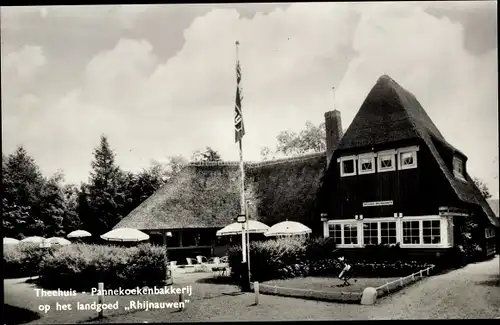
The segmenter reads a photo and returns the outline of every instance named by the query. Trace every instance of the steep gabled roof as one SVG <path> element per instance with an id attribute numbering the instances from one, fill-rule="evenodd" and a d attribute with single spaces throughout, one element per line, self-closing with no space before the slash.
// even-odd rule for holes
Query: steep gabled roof
<path id="1" fill-rule="evenodd" d="M 145 230 L 161 229 L 210 228 L 221 228 L 233 222 L 240 210 L 240 174 L 238 162 L 198 162 L 187 165 L 180 173 L 141 204 L 113 228 L 128 227 Z M 286 219 L 298 221 L 311 226 L 315 200 L 326 165 L 326 152 L 299 157 L 255 163 L 245 162 L 246 198 L 253 202 L 249 207 L 249 217 L 270 225 Z"/>
<path id="2" fill-rule="evenodd" d="M 467 183 L 455 178 L 436 147 L 436 143 L 457 155 L 458 154 L 467 160 L 466 156 L 447 142 L 413 94 L 406 90 L 388 76 L 381 76 L 369 93 L 340 142 L 337 149 L 337 153 L 346 150 L 359 149 L 398 141 L 414 139 L 422 139 L 428 147 L 434 158 L 459 199 L 464 202 L 480 206 L 492 224 L 499 225 L 498 221 L 490 207 L 468 174 L 466 176 Z"/>

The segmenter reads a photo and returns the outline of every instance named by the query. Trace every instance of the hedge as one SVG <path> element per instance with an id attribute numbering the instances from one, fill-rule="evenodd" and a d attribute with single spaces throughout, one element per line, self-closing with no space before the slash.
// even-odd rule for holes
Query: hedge
<path id="1" fill-rule="evenodd" d="M 63 289 L 89 290 L 96 287 L 98 282 L 104 282 L 106 288 L 130 288 L 159 285 L 165 280 L 167 261 L 165 247 L 148 244 L 144 244 L 134 247 L 127 247 L 81 244 L 72 244 L 60 248 L 44 258 L 43 262 L 40 266 L 40 277 L 39 284 L 44 287 L 55 287 Z"/>
<path id="2" fill-rule="evenodd" d="M 38 244 L 24 243 L 20 243 L 15 245 L 3 245 L 3 278 L 18 278 L 38 275 L 40 269 L 39 268 L 40 264 L 45 253 L 54 252 L 59 247 L 55 246 L 48 248 L 49 251 L 41 249 Z"/>
<path id="3" fill-rule="evenodd" d="M 252 280 L 261 282 L 271 280 L 310 276 L 338 276 L 343 266 L 337 258 L 341 253 L 335 249 L 335 244 L 331 238 L 322 238 L 303 240 L 290 238 L 251 243 L 250 261 Z M 349 259 L 355 277 L 392 277 L 405 276 L 430 266 L 433 264 L 407 260 L 398 248 L 388 247 L 368 247 L 359 249 L 359 258 Z M 231 267 L 231 275 L 235 282 L 239 282 L 243 273 L 248 271 L 241 269 L 241 247 L 235 246 L 229 250 L 229 263 Z M 397 253 L 393 256 L 385 255 L 390 253 Z"/>

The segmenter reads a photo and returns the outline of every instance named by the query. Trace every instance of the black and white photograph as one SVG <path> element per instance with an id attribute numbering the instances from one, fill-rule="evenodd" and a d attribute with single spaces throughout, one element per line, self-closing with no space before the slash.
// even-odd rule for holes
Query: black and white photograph
<path id="1" fill-rule="evenodd" d="M 392 2 L 186 3 L 1 6 L 2 209 L 4 324 L 151 323 L 265 321 L 467 319 L 500 319 L 500 259 L 497 1 L 491 1 Z"/>

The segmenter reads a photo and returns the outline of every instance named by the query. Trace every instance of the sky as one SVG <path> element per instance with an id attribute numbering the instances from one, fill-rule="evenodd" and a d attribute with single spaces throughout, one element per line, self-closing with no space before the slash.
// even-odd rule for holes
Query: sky
<path id="1" fill-rule="evenodd" d="M 9 154 L 22 144 L 47 176 L 62 169 L 68 183 L 88 180 L 93 149 L 98 145 L 100 136 L 105 133 L 116 154 L 116 161 L 123 169 L 136 172 L 149 166 L 151 160 L 165 162 L 168 156 L 181 155 L 189 158 L 193 152 L 209 146 L 217 150 L 226 161 L 239 159 L 238 146 L 234 143 L 235 41 L 240 41 L 239 54 L 242 69 L 243 113 L 246 132 L 243 142 L 245 160 L 259 160 L 262 146 L 275 147 L 277 134 L 283 130 L 300 131 L 308 120 L 316 124 L 323 121 L 325 112 L 336 108 L 341 112 L 343 128 L 347 128 L 370 90 L 381 75 L 387 74 L 415 95 L 448 141 L 468 156 L 468 172 L 484 180 L 498 199 L 498 107 L 496 1 L 476 1 L 472 2 L 314 3 L 124 5 L 120 6 L 73 6 L 1 7 L 2 153 Z M 331 87 L 336 87 L 335 100 L 332 92 Z"/>

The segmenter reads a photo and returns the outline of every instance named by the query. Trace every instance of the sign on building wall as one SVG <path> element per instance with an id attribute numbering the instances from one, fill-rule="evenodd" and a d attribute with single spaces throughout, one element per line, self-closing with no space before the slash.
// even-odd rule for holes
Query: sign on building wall
<path id="1" fill-rule="evenodd" d="M 388 206 L 393 205 L 393 201 L 391 200 L 387 201 L 381 201 L 367 202 L 363 202 L 363 207 L 383 206 Z"/>

